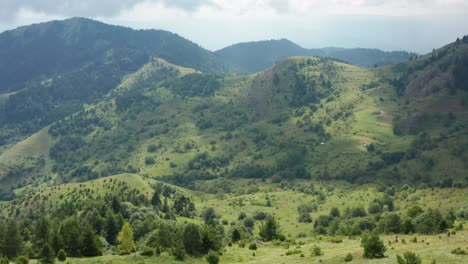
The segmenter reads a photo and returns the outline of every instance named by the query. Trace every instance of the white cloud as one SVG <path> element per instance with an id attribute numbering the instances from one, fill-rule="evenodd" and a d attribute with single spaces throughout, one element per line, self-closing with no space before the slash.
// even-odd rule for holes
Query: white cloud
<path id="1" fill-rule="evenodd" d="M 374 47 L 388 50 L 403 49 L 424 52 L 452 41 L 457 37 L 468 33 L 468 1 L 460 0 L 342 0 L 220 0 L 107 0 L 98 1 L 86 0 L 75 1 L 69 0 L 0 0 L 1 5 L 0 12 L 0 30 L 31 23 L 72 16 L 85 16 L 101 20 L 108 23 L 128 26 L 136 28 L 152 28 L 169 30 L 180 34 L 210 49 L 215 50 L 236 42 L 276 38 L 288 38 L 306 47 L 338 46 L 353 47 Z"/>

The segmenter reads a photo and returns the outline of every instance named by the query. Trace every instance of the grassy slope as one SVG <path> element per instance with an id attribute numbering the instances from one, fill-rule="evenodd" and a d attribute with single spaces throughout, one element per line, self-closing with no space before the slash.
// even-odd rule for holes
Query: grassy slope
<path id="1" fill-rule="evenodd" d="M 288 249 L 271 243 L 260 243 L 259 248 L 252 257 L 252 251 L 245 248 L 240 248 L 236 243 L 231 247 L 227 247 L 221 259 L 221 263 L 299 263 L 320 263 L 340 263 L 347 253 L 352 253 L 355 263 L 394 263 L 396 254 L 401 254 L 407 251 L 413 251 L 422 256 L 424 262 L 429 262 L 434 259 L 439 263 L 465 263 L 462 256 L 450 254 L 450 250 L 468 244 L 468 234 L 466 230 L 448 237 L 444 234 L 438 235 L 417 235 L 418 243 L 409 242 L 415 236 L 409 235 L 398 235 L 399 242 L 394 244 L 395 236 L 382 236 L 388 248 L 387 258 L 379 260 L 369 260 L 362 258 L 362 251 L 359 238 L 349 238 L 343 237 L 343 243 L 330 243 L 330 237 L 313 235 L 313 224 L 297 223 L 298 213 L 296 207 L 303 203 L 315 203 L 319 204 L 318 211 L 312 213 L 313 219 L 322 214 L 328 214 L 332 207 L 338 207 L 342 212 L 347 206 L 367 205 L 369 201 L 381 196 L 374 186 L 357 186 L 339 182 L 323 183 L 312 181 L 302 181 L 297 183 L 306 186 L 314 185 L 316 190 L 322 190 L 326 195 L 326 200 L 322 202 L 317 202 L 315 195 L 309 195 L 291 190 L 281 190 L 277 184 L 258 181 L 236 180 L 229 183 L 247 190 L 253 187 L 260 188 L 253 193 L 229 196 L 211 195 L 194 192 L 176 187 L 179 191 L 194 198 L 198 214 L 205 207 L 215 207 L 221 218 L 231 221 L 235 221 L 239 212 L 244 212 L 250 215 L 254 212 L 261 211 L 275 214 L 279 221 L 282 232 L 291 238 L 295 238 L 298 233 L 306 233 L 307 237 L 295 240 L 302 241 L 303 245 L 292 246 Z M 121 182 L 131 189 L 138 189 L 149 198 L 152 192 L 150 185 L 155 181 L 133 174 L 124 174 L 104 178 L 81 184 L 71 183 L 56 187 L 42 189 L 40 195 L 48 198 L 46 205 L 52 208 L 71 197 L 76 190 L 85 189 L 91 189 L 94 194 L 102 196 L 111 191 L 107 183 L 111 179 Z M 468 194 L 465 190 L 455 189 L 442 189 L 432 190 L 428 189 L 416 190 L 411 189 L 400 193 L 395 203 L 397 212 L 404 213 L 409 206 L 417 204 L 426 209 L 430 207 L 445 211 L 466 205 Z M 137 256 L 108 256 L 85 259 L 69 259 L 70 263 L 173 263 L 173 258 L 164 253 L 159 257 L 148 258 Z M 313 257 L 310 252 L 314 245 L 319 245 L 325 255 L 318 257 Z M 298 254 L 287 256 L 286 251 L 298 248 L 306 256 L 301 258 Z M 203 258 L 189 258 L 186 263 L 205 263 Z M 265 195 L 270 196 L 272 207 L 265 207 Z M 194 219 L 179 218 L 179 221 L 190 221 L 201 222 L 198 217 Z M 258 235 L 258 222 L 254 233 Z M 238 205 L 240 200 L 244 201 L 242 206 Z M 400 243 L 404 238 L 408 244 Z M 27 205 L 34 207 L 34 202 Z"/>

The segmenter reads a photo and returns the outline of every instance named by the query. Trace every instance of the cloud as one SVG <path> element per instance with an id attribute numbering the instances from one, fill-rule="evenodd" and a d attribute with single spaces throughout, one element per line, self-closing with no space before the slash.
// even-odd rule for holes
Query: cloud
<path id="1" fill-rule="evenodd" d="M 188 11 L 194 11 L 204 4 L 209 4 L 210 1 L 204 0 L 97 0 L 0 0 L 0 21 L 4 21 L 8 22 L 14 20 L 23 11 L 27 11 L 49 15 L 53 15 L 65 17 L 79 16 L 86 17 L 109 17 L 117 15 L 128 10 L 141 3 L 163 3 L 166 5 Z"/>

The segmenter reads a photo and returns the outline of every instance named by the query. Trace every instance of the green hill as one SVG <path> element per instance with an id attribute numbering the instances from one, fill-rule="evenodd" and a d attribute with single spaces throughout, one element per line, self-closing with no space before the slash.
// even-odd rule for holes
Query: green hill
<path id="1" fill-rule="evenodd" d="M 278 40 L 273 40 L 253 42 L 248 42 L 235 44 L 215 52 L 237 67 L 237 68 L 246 73 L 255 73 L 263 70 L 273 65 L 277 62 L 292 56 L 313 56 L 328 57 L 340 60 L 359 66 L 366 67 L 370 67 L 390 65 L 409 60 L 412 56 L 413 58 L 417 54 L 401 51 L 386 52 L 376 49 L 352 48 L 333 48 L 307 49 L 303 48 L 287 39 L 282 39 Z"/>
<path id="2" fill-rule="evenodd" d="M 231 67 L 218 65 L 216 56 L 170 33 L 155 31 L 135 31 L 83 19 L 73 19 L 17 29 L 0 36 L 19 35 L 18 42 L 6 39 L 2 45 L 14 43 L 30 53 L 10 62 L 19 67 L 30 55 L 38 64 L 19 78 L 23 83 L 17 86 L 15 76 L 4 79 L 12 85 L 0 95 L 0 263 L 31 258 L 31 263 L 52 262 L 58 254 L 69 263 L 206 263 L 277 263 L 339 263 L 351 260 L 357 263 L 392 263 L 407 251 L 415 252 L 424 263 L 464 263 L 466 258 L 468 163 L 468 36 L 427 55 L 386 67 L 364 68 L 326 57 L 294 56 L 280 60 L 267 56 L 272 66 L 254 74 L 239 76 L 229 74 Z M 70 57 L 45 62 L 41 56 L 48 51 L 35 53 L 29 45 L 55 36 L 67 48 L 62 51 Z M 263 55 L 277 53 L 288 45 L 292 53 L 302 49 L 283 39 L 279 49 L 273 41 Z M 372 242 L 381 250 L 374 259 L 364 256 L 364 248 Z M 75 51 L 83 44 L 91 54 Z M 341 49 L 329 48 L 322 51 L 339 53 Z M 369 51 L 358 52 L 361 60 Z"/>
<path id="3" fill-rule="evenodd" d="M 156 30 L 134 30 L 129 28 L 108 25 L 100 22 L 82 18 L 74 18 L 61 21 L 55 21 L 17 28 L 0 34 L 0 145 L 12 144 L 50 124 L 82 109 L 84 102 L 88 104 L 98 100 L 117 86 L 127 74 L 134 72 L 154 57 L 162 58 L 169 62 L 205 71 L 222 72 L 233 72 L 232 67 L 223 61 L 220 57 L 177 35 L 166 31 Z"/>
<path id="4" fill-rule="evenodd" d="M 49 183 L 81 181 L 122 173 L 138 173 L 184 187 L 197 188 L 197 181 L 221 178 L 273 178 L 277 181 L 292 179 L 346 180 L 352 182 L 383 182 L 389 184 L 402 183 L 450 186 L 465 186 L 466 158 L 465 125 L 467 121 L 466 91 L 462 84 L 464 60 L 456 59 L 465 56 L 467 43 L 460 41 L 419 59 L 389 67 L 374 69 L 361 68 L 329 59 L 306 57 L 291 57 L 260 73 L 248 76 L 236 77 L 201 72 L 176 66 L 159 59 L 154 59 L 126 78 L 102 100 L 50 126 L 49 131 L 54 143 L 49 145 L 49 156 L 43 168 L 27 172 L 5 173 L 4 181 L 24 186 L 32 183 L 30 174 L 49 175 Z M 427 90 L 433 82 L 436 89 Z"/>

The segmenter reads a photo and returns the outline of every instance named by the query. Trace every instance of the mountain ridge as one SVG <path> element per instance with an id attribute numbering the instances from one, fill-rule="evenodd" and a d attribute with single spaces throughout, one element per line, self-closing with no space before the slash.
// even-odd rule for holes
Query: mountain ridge
<path id="1" fill-rule="evenodd" d="M 378 49 L 358 48 L 347 48 L 331 47 L 307 49 L 287 39 L 283 38 L 281 39 L 275 39 L 259 41 L 237 43 L 216 51 L 215 52 L 230 62 L 235 65 L 245 73 L 255 73 L 271 66 L 276 62 L 291 56 L 311 56 L 328 57 L 348 62 L 354 65 L 367 67 L 384 66 L 402 62 L 418 55 L 415 53 L 400 51 L 383 51 Z"/>

